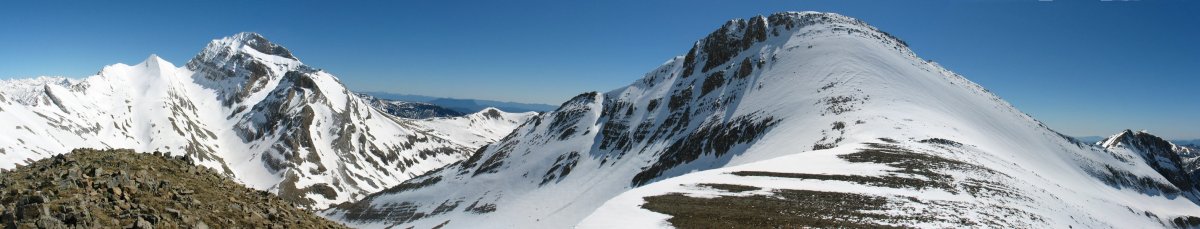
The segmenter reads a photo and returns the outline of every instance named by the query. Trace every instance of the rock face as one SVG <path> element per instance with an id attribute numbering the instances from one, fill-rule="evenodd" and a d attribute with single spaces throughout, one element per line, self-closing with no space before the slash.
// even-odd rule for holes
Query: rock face
<path id="1" fill-rule="evenodd" d="M 1190 198 L 1199 203 L 1197 190 L 1200 190 L 1200 161 L 1197 161 L 1200 157 L 1192 148 L 1178 145 L 1145 131 L 1138 131 L 1126 130 L 1096 143 L 1111 151 L 1130 151 L 1160 174 L 1167 179 L 1179 189 L 1174 192 L 1189 193 L 1186 197 Z"/>
<path id="2" fill-rule="evenodd" d="M 130 150 L 104 150 L 78 149 L 71 152 L 36 161 L 12 170 L 0 172 L 0 227 L 9 228 L 296 228 L 346 228 L 303 210 L 273 194 L 248 188 L 233 181 L 216 170 L 192 164 L 193 158 L 185 156 L 173 156 L 169 153 L 137 153 Z"/>

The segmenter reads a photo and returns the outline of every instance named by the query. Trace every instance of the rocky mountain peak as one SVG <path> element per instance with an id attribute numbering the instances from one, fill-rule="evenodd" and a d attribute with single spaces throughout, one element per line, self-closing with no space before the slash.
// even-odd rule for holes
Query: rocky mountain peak
<path id="1" fill-rule="evenodd" d="M 493 107 L 488 107 L 482 111 L 478 112 L 479 115 L 480 113 L 483 117 L 491 119 L 497 119 L 502 118 L 502 116 L 499 110 Z"/>
<path id="2" fill-rule="evenodd" d="M 1190 149 L 1178 146 L 1160 137 L 1154 135 L 1145 130 L 1133 131 L 1128 129 L 1099 142 L 1100 146 L 1113 151 L 1129 150 L 1141 156 L 1145 163 L 1161 174 L 1182 191 L 1198 190 L 1200 182 L 1200 175 L 1196 172 L 1199 165 Z"/>
<path id="3" fill-rule="evenodd" d="M 282 57 L 296 60 L 289 50 L 280 45 L 273 43 L 260 34 L 252 32 L 242 32 L 218 40 L 214 40 L 206 49 L 219 48 L 229 49 L 227 48 L 239 49 L 246 47 L 258 52 L 269 55 Z"/>
<path id="4" fill-rule="evenodd" d="M 196 82 L 224 93 L 220 95 L 227 105 L 238 102 L 250 94 L 263 89 L 268 83 L 277 81 L 279 77 L 290 71 L 311 72 L 316 71 L 305 66 L 284 47 L 271 42 L 259 34 L 250 32 L 243 32 L 231 36 L 213 40 L 196 56 L 187 63 L 186 67 L 200 75 Z"/>
<path id="5" fill-rule="evenodd" d="M 228 62 L 243 62 L 239 60 L 251 59 L 248 57 L 253 57 L 262 61 L 273 62 L 298 62 L 297 58 L 291 54 L 289 50 L 268 40 L 259 34 L 251 32 L 243 32 L 234 35 L 210 41 L 202 51 L 188 63 L 189 68 L 194 70 L 204 65 L 217 65 L 219 66 Z"/>
<path id="6" fill-rule="evenodd" d="M 251 32 L 243 32 L 227 37 L 213 40 L 196 56 L 186 64 L 191 70 L 206 70 L 205 67 L 213 67 L 231 70 L 238 67 L 243 68 L 251 67 L 249 61 L 253 61 L 268 65 L 300 65 L 299 60 L 287 49 L 280 45 L 273 43 L 259 34 Z"/>
<path id="7" fill-rule="evenodd" d="M 760 15 L 745 19 L 735 19 L 727 21 L 721 27 L 695 43 L 692 49 L 684 56 L 682 77 L 687 77 L 694 74 L 707 74 L 723 65 L 741 63 L 750 63 L 751 59 L 747 57 L 739 63 L 737 58 L 740 53 L 756 47 L 761 43 L 766 43 L 776 37 L 782 37 L 788 39 L 774 39 L 785 43 L 791 37 L 809 37 L 821 35 L 856 36 L 875 38 L 881 43 L 893 46 L 895 50 L 899 51 L 909 56 L 915 56 L 903 41 L 860 20 L 834 13 L 827 13 L 806 11 L 804 12 L 782 12 L 764 16 Z M 829 29 L 808 30 L 815 25 L 828 25 Z"/>
<path id="8" fill-rule="evenodd" d="M 1123 144 L 1126 147 L 1142 149 L 1146 149 L 1165 150 L 1169 151 L 1173 148 L 1173 144 L 1162 138 L 1154 135 L 1144 130 L 1138 131 L 1134 131 L 1127 129 L 1102 141 L 1101 140 L 1101 145 L 1106 148 L 1116 147 Z"/>

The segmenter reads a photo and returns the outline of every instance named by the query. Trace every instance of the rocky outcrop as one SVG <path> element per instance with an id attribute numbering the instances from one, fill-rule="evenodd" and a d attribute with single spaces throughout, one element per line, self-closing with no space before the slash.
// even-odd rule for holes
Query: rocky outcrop
<path id="1" fill-rule="evenodd" d="M 156 152 L 152 154 L 136 153 L 131 150 L 105 150 L 77 149 L 72 152 L 37 161 L 9 171 L 0 172 L 0 227 L 7 228 L 265 228 L 345 228 L 340 225 L 300 209 L 269 192 L 254 190 L 236 183 L 213 169 L 193 165 L 193 158 Z"/>

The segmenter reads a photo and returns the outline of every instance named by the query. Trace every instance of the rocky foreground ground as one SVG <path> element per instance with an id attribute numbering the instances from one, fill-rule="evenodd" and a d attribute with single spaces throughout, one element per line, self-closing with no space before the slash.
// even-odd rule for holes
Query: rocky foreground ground
<path id="1" fill-rule="evenodd" d="M 271 228 L 343 228 L 345 227 L 295 207 L 271 193 L 250 189 L 232 181 L 214 170 L 194 165 L 185 157 L 174 157 L 161 153 L 137 153 L 130 150 L 104 150 L 78 149 L 69 153 L 41 160 L 6 171 L 0 171 L 0 228 Z"/>

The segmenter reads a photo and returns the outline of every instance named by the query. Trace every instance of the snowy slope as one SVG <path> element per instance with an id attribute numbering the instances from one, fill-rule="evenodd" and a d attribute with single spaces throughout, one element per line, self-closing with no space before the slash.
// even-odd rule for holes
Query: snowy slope
<path id="1" fill-rule="evenodd" d="M 508 134 L 520 124 L 535 116 L 538 112 L 509 113 L 496 108 L 489 107 L 471 114 L 463 114 L 432 104 L 382 99 L 363 93 L 356 94 L 361 97 L 371 105 L 379 110 L 391 115 L 402 118 L 415 119 L 413 122 L 423 127 L 430 133 L 471 148 L 478 148 L 489 143 L 494 142 Z"/>
<path id="2" fill-rule="evenodd" d="M 7 168 L 81 147 L 102 148 L 131 148 L 141 152 L 160 151 L 187 155 L 204 165 L 222 171 L 253 188 L 271 191 L 303 207 L 322 208 L 329 204 L 357 199 L 449 163 L 465 159 L 477 146 L 481 138 L 447 139 L 465 131 L 504 132 L 503 125 L 492 125 L 480 130 L 453 130 L 446 134 L 413 120 L 394 117 L 383 113 L 349 91 L 330 73 L 304 65 L 286 49 L 254 33 L 241 33 L 233 36 L 212 41 L 196 56 L 181 68 L 154 55 L 136 65 L 117 64 L 106 67 L 96 75 L 79 80 L 49 77 L 0 81 L 0 126 L 10 128 L 0 140 L 0 168 Z"/>
<path id="3" fill-rule="evenodd" d="M 340 204 L 322 213 L 357 227 L 533 228 L 628 228 L 707 225 L 706 221 L 802 226 L 840 225 L 877 226 L 1065 228 L 1070 226 L 1136 228 L 1163 227 L 1198 214 L 1200 208 L 1174 185 L 1130 151 L 1112 151 L 1078 141 L 1051 130 L 978 85 L 933 63 L 917 57 L 903 42 L 856 19 L 830 13 L 790 12 L 729 22 L 699 42 L 684 56 L 673 58 L 629 86 L 603 93 L 583 93 L 551 112 L 538 115 L 501 140 L 486 146 L 468 159 L 371 195 L 361 201 Z"/>
<path id="4" fill-rule="evenodd" d="M 509 134 L 521 124 L 536 116 L 538 112 L 510 113 L 494 108 L 485 108 L 484 110 L 468 115 L 457 117 L 447 117 L 426 119 L 415 121 L 419 125 L 427 127 L 430 132 L 441 137 L 472 148 L 477 148 L 496 141 Z"/>

